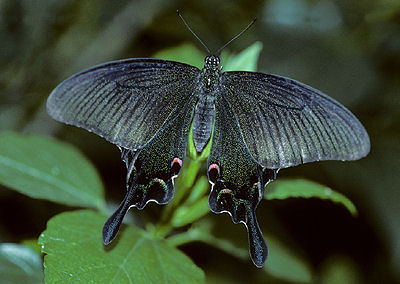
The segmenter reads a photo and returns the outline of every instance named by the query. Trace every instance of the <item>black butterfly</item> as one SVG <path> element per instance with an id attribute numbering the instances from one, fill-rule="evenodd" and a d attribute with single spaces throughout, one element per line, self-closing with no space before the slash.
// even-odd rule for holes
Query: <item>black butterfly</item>
<path id="1" fill-rule="evenodd" d="M 199 154 L 211 140 L 212 145 L 208 159 L 208 177 L 212 187 L 208 205 L 214 213 L 229 212 L 234 223 L 244 223 L 248 230 L 250 254 L 255 265 L 261 268 L 267 257 L 268 249 L 257 222 L 255 211 L 263 195 L 265 185 L 275 178 L 279 169 L 314 161 L 329 160 L 355 160 L 366 156 L 370 148 L 369 138 L 363 126 L 352 113 L 336 101 L 317 90 L 294 80 L 275 75 L 245 71 L 222 72 L 219 56 L 208 55 L 203 69 L 177 62 L 157 59 L 130 59 L 111 62 L 90 68 L 67 79 L 54 89 L 47 101 L 47 111 L 56 120 L 84 128 L 101 136 L 120 147 L 123 159 L 127 167 L 127 193 L 119 207 L 103 226 L 103 243 L 108 244 L 115 238 L 127 210 L 132 206 L 142 210 L 150 200 L 164 205 L 171 200 L 174 194 L 173 180 L 179 173 L 185 158 L 189 131 L 192 126 L 194 146 Z"/>

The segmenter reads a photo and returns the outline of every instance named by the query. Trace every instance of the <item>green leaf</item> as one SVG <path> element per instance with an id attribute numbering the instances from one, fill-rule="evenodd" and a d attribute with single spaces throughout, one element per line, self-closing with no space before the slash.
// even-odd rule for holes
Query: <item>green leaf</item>
<path id="1" fill-rule="evenodd" d="M 154 58 L 157 58 L 174 61 L 181 62 L 195 66 L 201 69 L 204 65 L 204 61 L 205 55 L 201 52 L 192 44 L 184 44 L 170 48 L 165 49 L 158 52 L 153 55 Z"/>
<path id="2" fill-rule="evenodd" d="M 92 207 L 102 210 L 105 206 L 103 186 L 97 173 L 93 166 L 78 150 L 71 146 L 57 141 L 48 137 L 20 134 L 9 132 L 0 132 L 0 183 L 29 196 L 34 198 L 38 198 L 73 206 Z"/>
<path id="3" fill-rule="evenodd" d="M 9 243 L 0 244 L 0 275 L 1 283 L 43 283 L 43 278 L 42 261 L 39 255 L 31 249 L 26 247 L 22 245 L 13 244 Z"/>
<path id="4" fill-rule="evenodd" d="M 102 242 L 101 232 L 103 224 L 106 218 L 99 214 L 88 210 L 65 213 L 56 216 L 49 221 L 46 229 L 39 238 L 39 242 L 42 246 L 42 252 L 46 254 L 44 258 L 45 278 L 47 283 L 135 283 L 204 283 L 204 273 L 185 255 L 177 249 L 168 245 L 164 240 L 155 239 L 139 228 L 123 226 L 119 235 L 112 245 L 105 247 Z"/>
<path id="5" fill-rule="evenodd" d="M 357 216 L 358 213 L 356 208 L 352 201 L 342 194 L 331 189 L 330 188 L 315 182 L 304 179 L 289 179 L 285 180 L 278 180 L 273 182 L 267 189 L 264 194 L 264 198 L 269 200 L 274 199 L 299 198 L 317 198 L 329 200 L 333 202 L 341 204 L 346 207 L 353 216 Z"/>
<path id="6" fill-rule="evenodd" d="M 224 71 L 250 71 L 255 72 L 257 69 L 257 64 L 262 47 L 262 42 L 256 42 L 236 55 L 229 55 L 225 53 L 221 56 L 223 60 L 222 59 Z"/>

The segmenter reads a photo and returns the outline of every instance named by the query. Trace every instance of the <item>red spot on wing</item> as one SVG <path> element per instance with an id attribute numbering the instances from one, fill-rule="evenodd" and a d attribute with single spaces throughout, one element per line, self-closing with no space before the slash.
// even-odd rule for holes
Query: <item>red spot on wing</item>
<path id="1" fill-rule="evenodd" d="M 171 173 L 172 177 L 177 176 L 179 173 L 182 167 L 183 163 L 183 161 L 179 158 L 175 157 L 172 162 L 171 165 Z"/>
<path id="2" fill-rule="evenodd" d="M 215 164 L 211 164 L 208 169 L 209 172 L 214 169 L 217 170 L 218 175 L 220 171 L 220 169 L 218 165 L 214 163 Z"/>
<path id="3" fill-rule="evenodd" d="M 208 173 L 209 181 L 213 183 L 215 183 L 217 179 L 220 174 L 220 168 L 217 164 L 213 163 L 215 164 L 211 164 L 208 169 Z"/>
<path id="4" fill-rule="evenodd" d="M 181 168 L 183 163 L 182 160 L 178 158 L 174 158 L 171 164 L 171 168 L 175 163 L 179 164 L 179 165 Z"/>

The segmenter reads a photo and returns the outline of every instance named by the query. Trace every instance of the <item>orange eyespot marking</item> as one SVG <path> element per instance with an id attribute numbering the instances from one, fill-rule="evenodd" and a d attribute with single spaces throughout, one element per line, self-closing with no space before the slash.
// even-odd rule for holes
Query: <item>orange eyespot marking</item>
<path id="1" fill-rule="evenodd" d="M 226 193 L 231 194 L 232 192 L 232 190 L 228 189 L 224 189 L 220 191 L 220 194 L 225 194 Z"/>
<path id="2" fill-rule="evenodd" d="M 159 183 L 162 187 L 162 188 L 165 192 L 167 189 L 167 185 L 163 179 L 155 178 L 152 180 L 153 184 L 155 183 Z"/>
<path id="3" fill-rule="evenodd" d="M 166 186 L 166 182 L 165 184 L 164 180 L 158 178 L 154 178 L 153 181 L 154 182 L 160 183 L 163 187 Z"/>
<path id="4" fill-rule="evenodd" d="M 220 191 L 219 192 L 217 196 L 217 200 L 221 200 L 220 199 L 224 194 L 228 194 L 232 196 L 234 195 L 233 191 L 229 189 L 225 188 L 227 189 L 223 189 Z M 227 197 L 226 195 L 223 197 Z"/>
<path id="5" fill-rule="evenodd" d="M 171 168 L 175 163 L 179 164 L 179 165 L 181 168 L 183 163 L 182 160 L 178 158 L 174 158 L 171 164 Z"/>
<path id="6" fill-rule="evenodd" d="M 209 172 L 214 169 L 217 170 L 218 175 L 220 171 L 220 169 L 218 165 L 214 163 L 215 164 L 211 164 L 208 169 Z"/>

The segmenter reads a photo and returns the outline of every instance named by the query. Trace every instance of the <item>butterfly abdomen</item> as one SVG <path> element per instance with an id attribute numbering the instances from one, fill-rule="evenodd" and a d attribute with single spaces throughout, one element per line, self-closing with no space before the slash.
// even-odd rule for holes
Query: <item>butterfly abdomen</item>
<path id="1" fill-rule="evenodd" d="M 220 60 L 218 56 L 210 55 L 205 58 L 205 65 L 201 72 L 200 85 L 198 96 L 198 100 L 195 109 L 193 120 L 193 138 L 195 147 L 197 152 L 201 153 L 209 141 L 212 133 L 213 124 L 215 117 L 215 101 L 217 93 L 220 92 L 220 85 L 221 75 Z"/>
<path id="2" fill-rule="evenodd" d="M 213 122 L 215 117 L 215 96 L 211 93 L 207 94 L 202 94 L 199 96 L 199 100 L 196 106 L 193 121 L 193 138 L 195 147 L 197 152 L 201 153 L 207 144 L 210 139 L 212 131 Z"/>

